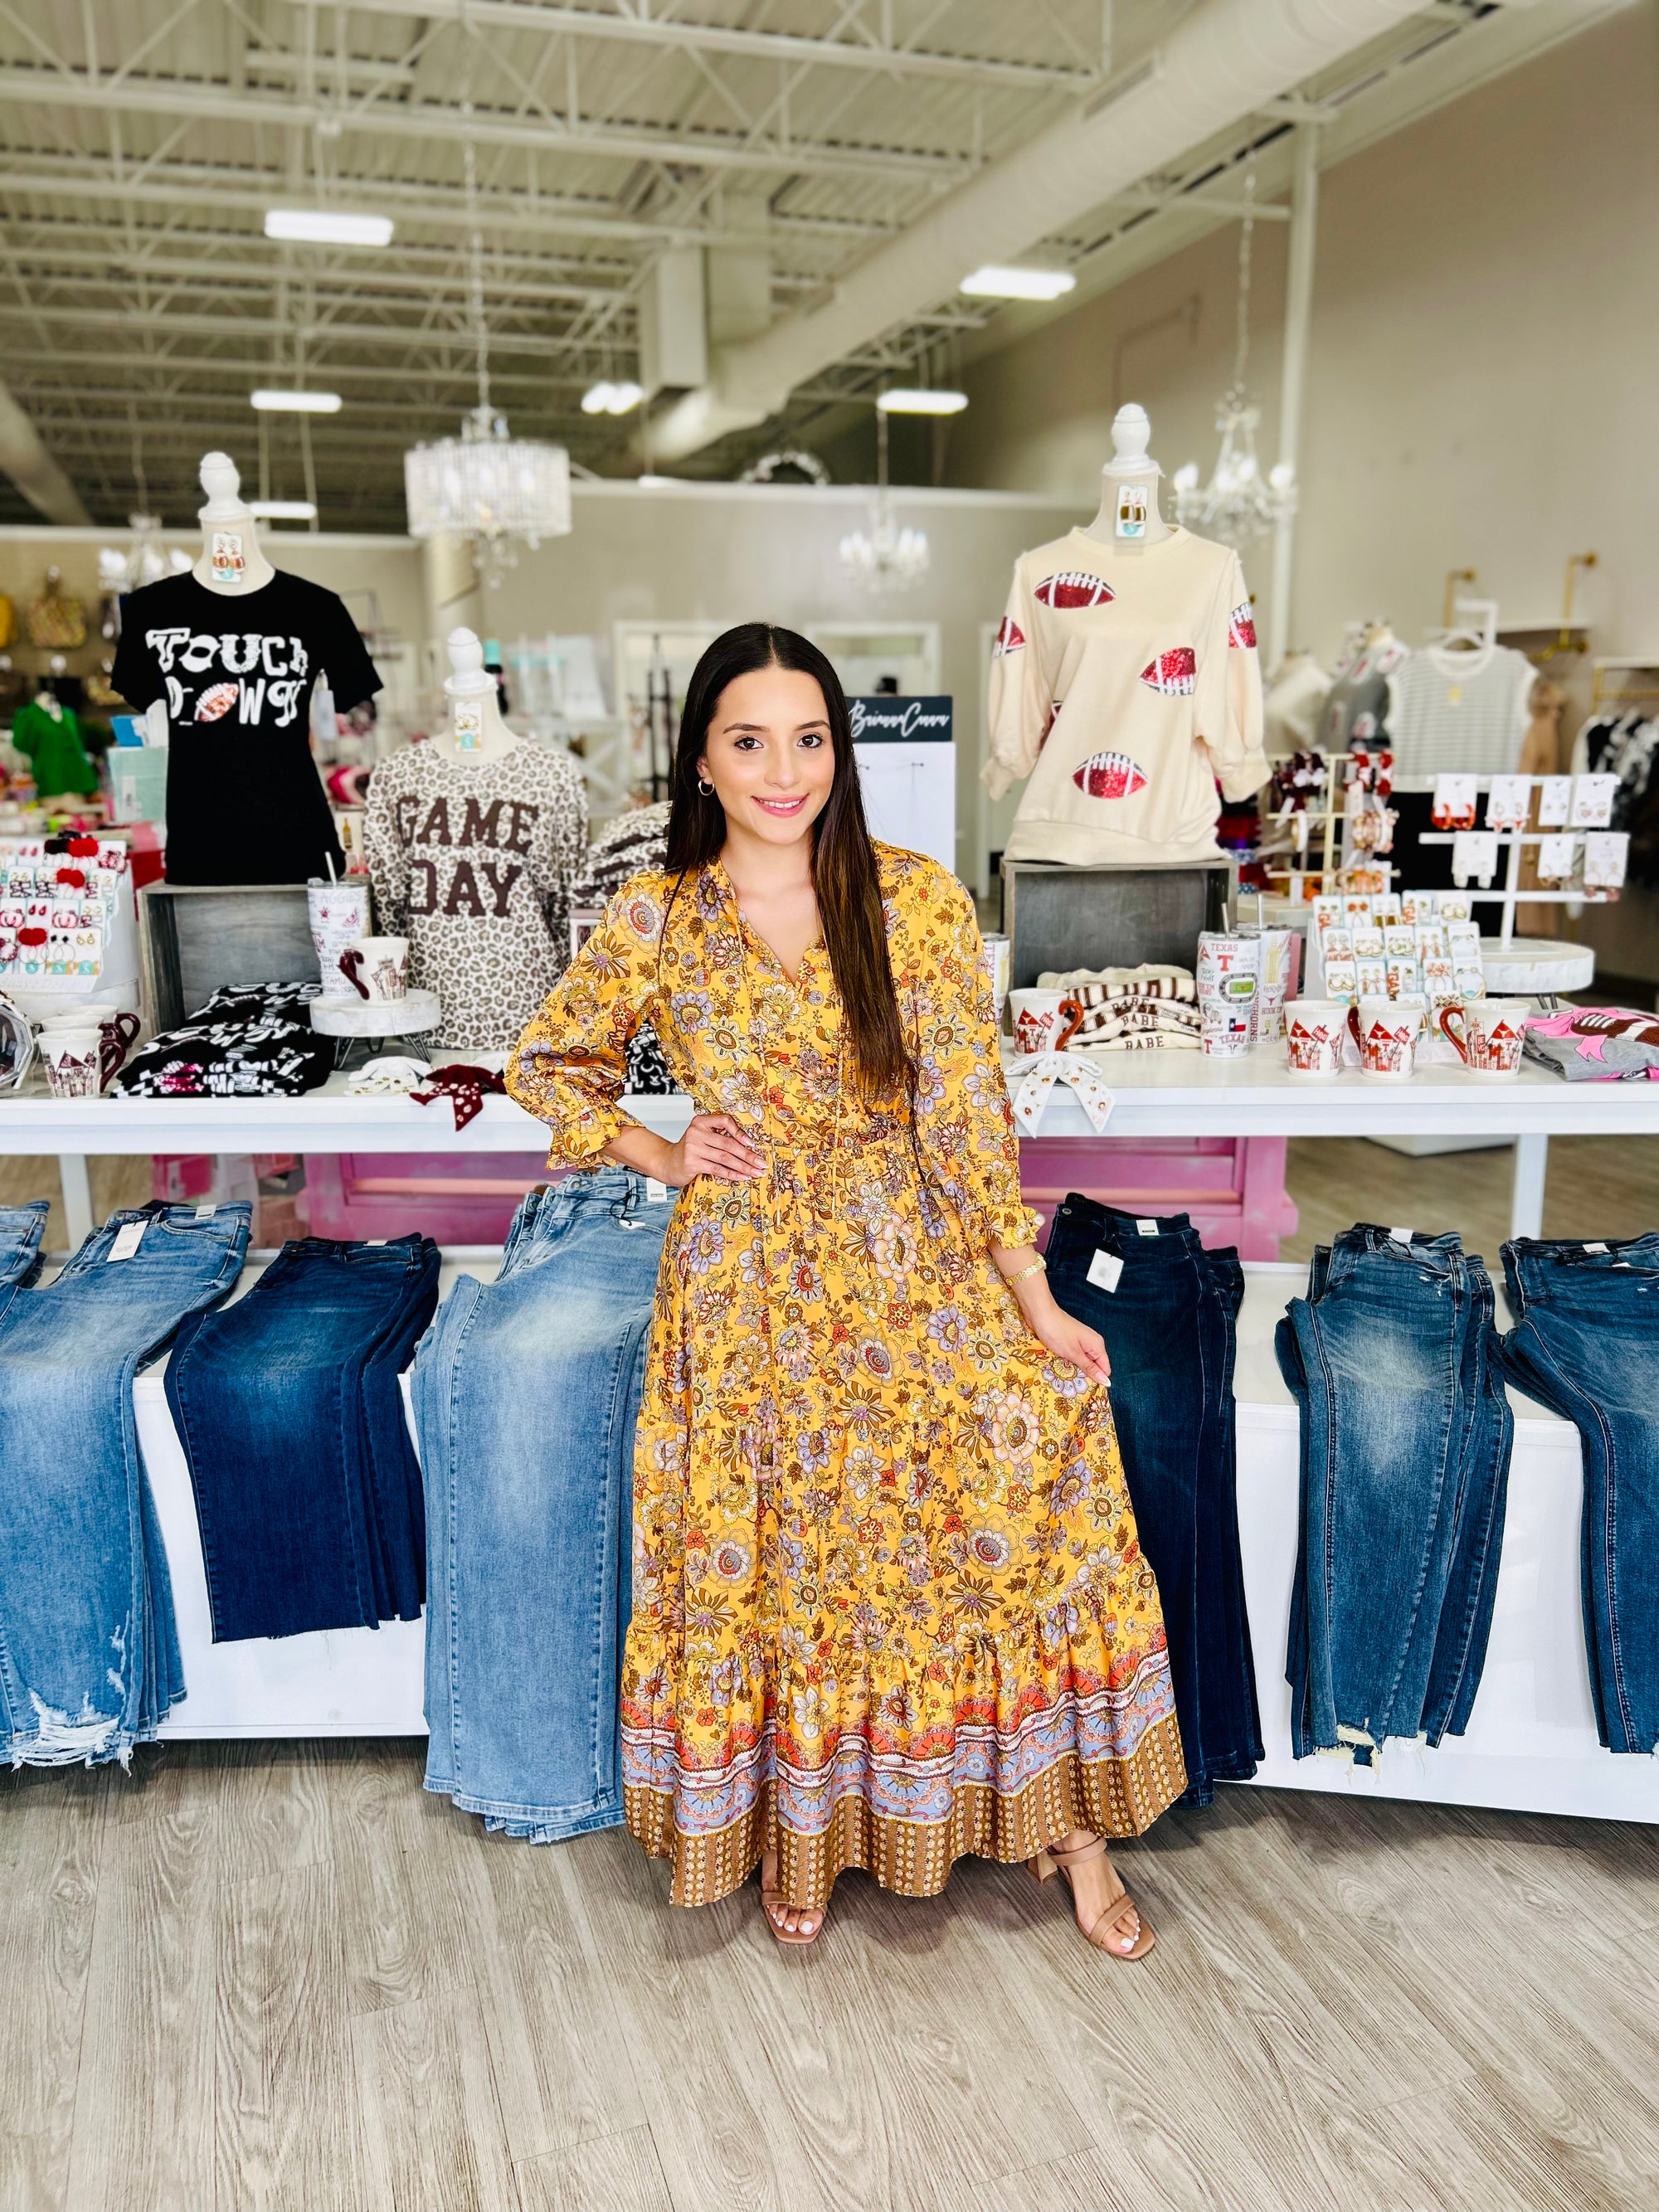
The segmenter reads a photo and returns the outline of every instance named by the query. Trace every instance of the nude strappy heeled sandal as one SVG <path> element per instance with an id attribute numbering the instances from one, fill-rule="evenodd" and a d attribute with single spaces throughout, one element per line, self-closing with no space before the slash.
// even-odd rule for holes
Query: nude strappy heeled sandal
<path id="1" fill-rule="evenodd" d="M 1082 1931 L 1089 1943 L 1116 1960 L 1131 1962 L 1144 1958 L 1154 1947 L 1156 1938 L 1127 1889 L 1107 1904 L 1091 1928 Z M 1038 1882 L 1047 1881 L 1057 1870 L 1066 1877 L 1068 1887 L 1072 1887 L 1070 1869 L 1105 1855 L 1109 1848 L 1107 1839 L 1098 1837 L 1069 1852 L 1053 1844 L 1026 1863 Z M 1123 1946 L 1130 1929 L 1121 1925 L 1128 1912 L 1134 1916 L 1134 1941 L 1127 1948 Z"/>
<path id="2" fill-rule="evenodd" d="M 781 1944 L 791 1946 L 805 1946 L 815 1942 L 822 1932 L 827 1918 L 827 1907 L 795 1907 L 780 1889 L 768 1885 L 763 1875 L 761 1881 L 761 1895 L 765 1919 L 775 1939 Z M 816 1912 L 817 1924 L 809 1930 L 789 1929 L 781 1924 L 775 1914 L 791 1910 Z"/>

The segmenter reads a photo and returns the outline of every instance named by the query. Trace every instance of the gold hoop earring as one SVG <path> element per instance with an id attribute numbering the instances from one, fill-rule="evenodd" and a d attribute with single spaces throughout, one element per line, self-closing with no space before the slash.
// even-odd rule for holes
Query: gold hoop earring
<path id="1" fill-rule="evenodd" d="M 712 782 L 700 777 L 697 781 L 697 788 L 700 794 L 706 799 L 714 795 L 714 787 Z"/>

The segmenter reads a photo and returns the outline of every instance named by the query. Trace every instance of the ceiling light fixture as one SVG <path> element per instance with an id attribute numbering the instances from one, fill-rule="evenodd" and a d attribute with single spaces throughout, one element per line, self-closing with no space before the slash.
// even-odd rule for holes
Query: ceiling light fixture
<path id="1" fill-rule="evenodd" d="M 404 453 L 405 495 L 410 532 L 417 538 L 447 533 L 471 540 L 478 572 L 486 586 L 495 586 L 516 560 L 519 539 L 535 549 L 543 538 L 568 534 L 572 527 L 569 455 L 562 445 L 510 437 L 506 419 L 490 404 L 488 332 L 483 290 L 483 247 L 477 204 L 476 150 L 471 127 L 472 111 L 470 79 L 463 86 L 460 112 L 467 120 L 463 145 L 465 200 L 470 228 L 470 308 L 476 353 L 477 404 L 463 420 L 459 436 L 419 445 Z"/>
<path id="2" fill-rule="evenodd" d="M 1215 420 L 1221 443 L 1209 483 L 1201 483 L 1199 465 L 1189 461 L 1176 471 L 1173 481 L 1176 520 L 1184 527 L 1238 550 L 1276 530 L 1297 511 L 1297 488 L 1294 467 L 1281 461 L 1263 476 L 1254 441 L 1261 411 L 1251 398 L 1245 380 L 1249 344 L 1249 319 L 1255 181 L 1253 164 L 1246 172 L 1239 252 L 1236 349 L 1231 384 L 1218 406 Z"/>
<path id="3" fill-rule="evenodd" d="M 292 390 L 262 388 L 250 393 L 250 404 L 256 410 L 273 412 L 332 414 L 339 411 L 343 404 L 340 393 L 322 391 Z"/>
<path id="4" fill-rule="evenodd" d="M 317 519 L 317 505 L 309 501 L 255 500 L 249 502 L 249 512 L 258 520 L 289 520 L 308 521 Z"/>
<path id="5" fill-rule="evenodd" d="M 645 396 L 642 386 L 632 380 L 613 381 L 603 380 L 592 386 L 583 394 L 580 403 L 582 412 L 590 415 L 605 414 L 621 416 L 629 413 L 641 402 Z"/>
<path id="6" fill-rule="evenodd" d="M 958 291 L 969 296 L 1030 301 L 1051 301 L 1075 289 L 1076 276 L 1069 270 L 1021 268 L 988 264 L 975 270 L 962 280 Z"/>
<path id="7" fill-rule="evenodd" d="M 327 210 L 270 210 L 264 214 L 264 227 L 265 237 L 279 240 L 384 248 L 391 241 L 395 228 L 392 217 Z"/>
<path id="8" fill-rule="evenodd" d="M 969 404 L 967 393 L 946 389 L 894 387 L 879 394 L 875 404 L 880 415 L 898 414 L 928 416 L 951 416 L 963 410 Z"/>
<path id="9" fill-rule="evenodd" d="M 844 571 L 880 597 L 910 587 L 927 574 L 931 562 L 927 534 L 919 528 L 899 525 L 892 511 L 888 483 L 888 416 L 877 400 L 878 495 L 869 511 L 868 528 L 847 533 L 840 541 L 839 556 Z"/>

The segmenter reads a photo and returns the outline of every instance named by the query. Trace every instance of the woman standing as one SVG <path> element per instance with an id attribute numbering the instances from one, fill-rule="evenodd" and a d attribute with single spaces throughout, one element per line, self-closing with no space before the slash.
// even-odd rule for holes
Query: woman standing
<path id="1" fill-rule="evenodd" d="M 626 884 L 509 1060 L 507 1089 L 552 1128 L 551 1165 L 617 1161 L 683 1190 L 665 1248 L 635 1453 L 635 1589 L 622 1684 L 626 1820 L 647 1853 L 672 1860 L 676 1903 L 713 1902 L 761 1867 L 764 1909 L 781 1941 L 811 1941 L 840 1870 L 859 1865 L 901 1894 L 934 1894 L 963 1852 L 1067 1871 L 1083 1932 L 1114 1956 L 1142 1957 L 1153 1939 L 1109 1864 L 1104 1838 L 1143 1832 L 1185 1787 L 1158 1595 L 1139 1545 L 1112 1425 L 1103 1339 L 1058 1308 L 1033 1245 L 973 908 L 963 886 L 933 861 L 872 842 L 864 818 L 845 697 L 825 656 L 793 632 L 750 623 L 717 639 L 693 673 L 678 741 L 665 868 Z M 698 1111 L 678 1145 L 647 1132 L 618 1109 L 628 1039 L 647 1019 Z"/>

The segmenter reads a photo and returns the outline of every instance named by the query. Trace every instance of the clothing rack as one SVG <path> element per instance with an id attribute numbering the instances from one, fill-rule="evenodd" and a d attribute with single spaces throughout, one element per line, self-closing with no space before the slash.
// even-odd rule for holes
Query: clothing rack
<path id="1" fill-rule="evenodd" d="M 1593 678 L 1590 713 L 1593 717 L 1602 708 L 1659 701 L 1659 653 L 1650 655 L 1625 655 L 1597 658 L 1592 664 Z M 1613 681 L 1613 672 L 1634 672 L 1656 679 L 1643 686 Z"/>

